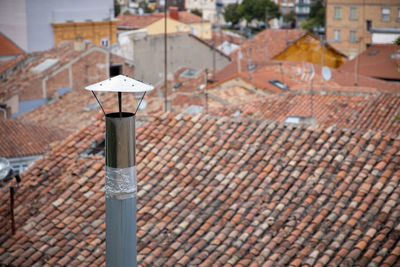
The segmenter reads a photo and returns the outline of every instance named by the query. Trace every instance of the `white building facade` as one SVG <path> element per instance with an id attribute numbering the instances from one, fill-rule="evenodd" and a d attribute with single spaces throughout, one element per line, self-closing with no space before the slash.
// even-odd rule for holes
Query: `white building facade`
<path id="1" fill-rule="evenodd" d="M 114 17 L 114 11 L 113 0 L 21 0 L 0 0 L 0 31 L 4 33 L 7 37 L 18 45 L 22 49 L 28 52 L 51 49 L 54 45 L 54 38 L 53 29 L 51 23 L 72 21 L 76 22 L 89 21 L 97 21 L 108 20 Z"/>

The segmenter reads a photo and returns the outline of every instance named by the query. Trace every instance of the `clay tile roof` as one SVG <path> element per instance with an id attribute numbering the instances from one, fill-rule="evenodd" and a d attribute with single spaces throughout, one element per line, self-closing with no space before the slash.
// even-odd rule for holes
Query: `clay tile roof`
<path id="1" fill-rule="evenodd" d="M 6 69 L 7 76 L 0 81 L 1 86 L 0 93 L 0 100 L 6 100 L 13 95 L 19 94 L 19 101 L 29 100 L 27 95 L 32 95 L 32 92 L 42 92 L 42 79 L 61 66 L 78 57 L 86 51 L 75 51 L 73 48 L 73 42 L 64 42 L 47 51 L 35 52 L 27 54 L 19 60 L 8 67 L 12 70 Z M 54 64 L 49 65 L 49 67 L 43 71 L 34 71 L 34 68 L 47 60 L 54 60 Z M 17 63 L 18 67 L 14 67 Z"/>
<path id="2" fill-rule="evenodd" d="M 137 130 L 138 193 L 137 234 L 138 266 L 197 266 L 201 265 L 232 266 L 327 266 L 331 265 L 360 266 L 395 266 L 399 264 L 400 230 L 400 179 L 399 160 L 400 140 L 398 134 L 351 131 L 333 127 L 314 129 L 290 126 L 261 120 L 241 119 L 207 116 L 174 116 L 170 114 L 152 121 Z M 104 134 L 104 121 L 98 120 L 65 140 L 30 167 L 22 178 L 23 182 L 16 192 L 15 214 L 17 230 L 16 236 L 10 236 L 8 194 L 0 190 L 0 263 L 4 265 L 27 266 L 38 265 L 99 266 L 105 264 L 105 232 L 104 157 L 82 154 L 92 143 L 102 141 Z"/>
<path id="3" fill-rule="evenodd" d="M 263 66 L 276 55 L 285 49 L 294 42 L 307 33 L 305 30 L 292 30 L 270 29 L 266 29 L 255 36 L 251 39 L 247 39 L 238 50 L 234 51 L 230 56 L 232 59 L 231 63 L 221 70 L 216 73 L 217 80 L 225 78 L 237 72 L 238 53 L 242 53 L 241 66 L 242 69 L 246 69 L 247 65 L 250 61 L 260 67 Z"/>
<path id="4" fill-rule="evenodd" d="M 296 41 L 305 34 L 308 32 L 304 30 L 295 29 L 291 30 L 275 29 L 267 29 L 254 36 L 254 38 L 246 40 L 241 47 L 243 57 L 251 57 L 255 60 L 261 60 L 270 59 L 289 46 Z"/>
<path id="5" fill-rule="evenodd" d="M 342 65 L 339 69 L 345 71 L 350 72 L 354 72 L 356 63 L 358 66 L 358 73 L 362 75 L 378 78 L 384 79 L 395 80 L 400 80 L 400 75 L 398 67 L 400 63 L 400 47 L 392 44 L 376 44 L 371 46 L 355 58 Z"/>
<path id="6" fill-rule="evenodd" d="M 322 77 L 322 65 L 314 64 L 307 62 L 283 61 L 271 61 L 253 62 L 256 65 L 254 70 L 248 71 L 248 60 L 241 59 L 241 73 L 238 74 L 238 61 L 232 56 L 233 61 L 224 68 L 216 72 L 216 76 L 217 84 L 222 83 L 238 75 L 246 79 L 258 88 L 262 88 L 273 93 L 276 89 L 267 83 L 270 79 L 277 79 L 289 85 L 291 91 L 309 91 L 312 89 L 318 91 L 342 92 L 367 93 L 381 92 L 394 93 L 400 93 L 400 83 L 390 82 L 362 75 L 355 75 L 354 72 L 348 72 L 343 70 L 331 69 L 332 77 L 330 81 L 324 81 Z"/>
<path id="7" fill-rule="evenodd" d="M 0 57 L 3 56 L 10 56 L 22 54 L 25 52 L 20 48 L 12 41 L 6 37 L 3 33 L 0 32 Z"/>
<path id="8" fill-rule="evenodd" d="M 133 29 L 140 29 L 145 27 L 153 23 L 162 18 L 161 16 L 152 14 L 137 15 L 133 14 L 122 14 L 117 17 L 117 18 L 120 22 L 118 23 L 118 27 L 126 29 L 126 28 Z"/>
<path id="9" fill-rule="evenodd" d="M 336 125 L 343 128 L 366 131 L 368 130 L 381 131 L 392 133 L 400 133 L 400 95 L 396 94 L 381 93 L 373 94 L 356 94 L 352 95 L 335 93 L 336 94 L 328 94 L 325 92 L 322 94 L 318 93 L 312 94 L 295 94 L 291 93 L 268 96 L 269 97 L 259 98 L 257 102 L 243 104 L 235 106 L 229 106 L 219 109 L 211 110 L 210 113 L 214 115 L 225 116 L 231 116 L 239 111 L 241 117 L 269 120 L 283 122 L 290 116 L 303 117 L 314 117 L 317 125 L 327 126 Z"/>
<path id="10" fill-rule="evenodd" d="M 33 110 L 18 116 L 17 119 L 23 122 L 32 123 L 43 126 L 57 127 L 69 132 L 75 131 L 91 123 L 96 117 L 101 110 L 93 95 L 85 89 L 75 89 L 61 96 L 57 100 L 41 106 Z M 106 111 L 111 111 L 117 107 L 117 100 L 114 93 L 107 93 L 98 96 L 98 97 Z M 123 110 L 134 111 L 137 105 L 136 99 L 130 94 L 126 94 L 123 99 L 124 103 Z"/>
<path id="11" fill-rule="evenodd" d="M 27 156 L 38 155 L 45 153 L 48 145 L 53 142 L 63 139 L 67 136 L 66 132 L 60 129 L 55 128 L 51 128 L 29 124 L 25 124 L 17 121 L 6 120 L 2 119 L 0 122 L 0 157 L 10 158 Z"/>
<path id="12" fill-rule="evenodd" d="M 183 23 L 187 24 L 194 23 L 206 22 L 203 18 L 194 14 L 190 12 L 183 11 L 179 11 L 179 18 L 178 20 Z"/>

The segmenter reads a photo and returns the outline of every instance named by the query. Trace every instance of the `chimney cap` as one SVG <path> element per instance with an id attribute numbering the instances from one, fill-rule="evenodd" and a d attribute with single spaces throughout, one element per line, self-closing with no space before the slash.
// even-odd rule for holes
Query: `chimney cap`
<path id="1" fill-rule="evenodd" d="M 150 91 L 154 89 L 154 87 L 141 81 L 136 80 L 124 75 L 119 75 L 108 79 L 91 85 L 85 87 L 86 90 L 92 91 L 115 92 L 122 92 L 141 93 Z"/>

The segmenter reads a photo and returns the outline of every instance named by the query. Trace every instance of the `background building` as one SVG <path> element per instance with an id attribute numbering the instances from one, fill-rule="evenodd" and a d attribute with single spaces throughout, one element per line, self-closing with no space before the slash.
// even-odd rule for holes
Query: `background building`
<path id="1" fill-rule="evenodd" d="M 326 27 L 326 36 L 327 40 L 334 40 L 333 46 L 341 51 L 351 58 L 364 51 L 373 41 L 372 37 L 374 32 L 390 32 L 389 29 L 394 29 L 395 34 L 391 37 L 393 38 L 396 36 L 396 32 L 400 27 L 400 1 L 396 0 L 327 0 Z"/>
<path id="2" fill-rule="evenodd" d="M 314 1 L 316 0 L 296 0 L 295 3 L 295 12 L 297 25 L 300 25 L 302 21 L 306 20 L 309 16 L 309 15 L 311 8 L 312 3 L 316 2 Z"/>
<path id="3" fill-rule="evenodd" d="M 75 40 L 76 37 L 83 37 L 83 39 L 90 40 L 96 45 L 101 45 L 106 46 L 116 41 L 116 24 L 112 19 L 114 16 L 113 0 L 38 0 L 32 1 L 24 0 L 0 1 L 0 30 L 21 48 L 27 52 L 49 49 L 62 40 Z"/>
<path id="4" fill-rule="evenodd" d="M 169 10 L 167 20 L 167 32 L 168 34 L 172 33 L 189 32 L 200 38 L 210 40 L 212 37 L 211 23 L 192 13 L 184 11 L 178 11 L 178 7 L 170 7 Z M 165 29 L 164 12 L 156 12 L 158 13 L 145 14 L 141 15 L 135 14 L 125 14 L 117 16 L 118 22 L 118 29 L 121 33 L 123 31 L 140 30 L 146 30 L 148 35 L 154 35 L 163 34 Z"/>

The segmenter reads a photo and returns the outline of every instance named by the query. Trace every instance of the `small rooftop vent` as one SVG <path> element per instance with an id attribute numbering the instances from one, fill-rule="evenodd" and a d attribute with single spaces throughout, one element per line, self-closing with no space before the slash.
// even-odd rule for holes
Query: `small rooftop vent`
<path id="1" fill-rule="evenodd" d="M 370 52 L 369 53 L 370 56 L 374 56 L 378 54 L 380 52 L 377 50 L 373 50 Z"/>
<path id="2" fill-rule="evenodd" d="M 274 85 L 283 90 L 289 90 L 289 86 L 282 82 L 278 80 L 274 79 L 272 80 L 269 81 L 269 82 Z"/>
<path id="3" fill-rule="evenodd" d="M 249 64 L 247 68 L 248 68 L 249 71 L 256 69 L 256 65 L 254 62 L 253 64 Z"/>
<path id="4" fill-rule="evenodd" d="M 306 124 L 315 125 L 315 118 L 311 116 L 289 116 L 285 119 L 284 123 L 287 124 Z"/>
<path id="5" fill-rule="evenodd" d="M 179 88 L 182 84 L 183 83 L 179 82 L 175 84 L 172 89 L 175 90 Z"/>
<path id="6" fill-rule="evenodd" d="M 185 71 L 180 74 L 180 76 L 188 78 L 193 78 L 197 76 L 201 71 L 200 70 L 192 69 L 186 69 Z"/>
<path id="7" fill-rule="evenodd" d="M 40 73 L 45 71 L 51 68 L 56 65 L 59 61 L 58 59 L 46 59 L 46 60 L 39 64 L 31 70 L 33 70 L 35 72 Z"/>

